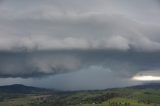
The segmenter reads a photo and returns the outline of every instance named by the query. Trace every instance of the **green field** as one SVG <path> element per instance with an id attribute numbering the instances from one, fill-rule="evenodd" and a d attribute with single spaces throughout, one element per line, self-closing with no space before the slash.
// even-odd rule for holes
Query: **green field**
<path id="1" fill-rule="evenodd" d="M 93 91 L 87 91 L 67 92 L 63 92 L 50 95 L 27 94 L 20 97 L 17 97 L 7 98 L 3 100 L 1 100 L 0 105 L 1 106 L 160 106 L 160 89 L 138 89 L 126 88 L 122 88 L 120 89 L 116 89 Z"/>

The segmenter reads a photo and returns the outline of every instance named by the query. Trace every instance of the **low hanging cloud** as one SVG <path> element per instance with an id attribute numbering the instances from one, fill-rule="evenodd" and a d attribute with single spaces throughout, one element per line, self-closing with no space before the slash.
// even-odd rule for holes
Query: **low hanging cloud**
<path id="1" fill-rule="evenodd" d="M 56 74 L 70 72 L 74 70 L 77 70 L 80 64 L 79 60 L 78 60 L 74 57 L 70 55 L 63 55 L 55 54 L 51 55 L 50 53 L 29 53 L 22 52 L 20 53 L 0 53 L 1 54 L 0 59 L 1 57 L 0 64 L 0 76 L 3 77 L 40 77 L 42 76 Z"/>
<path id="2" fill-rule="evenodd" d="M 92 66 L 93 67 L 101 67 L 106 70 L 110 69 L 110 71 L 116 73 L 119 77 L 124 78 L 130 78 L 137 73 L 141 71 L 153 70 L 157 70 L 160 69 L 160 61 L 157 59 L 160 57 L 159 52 L 149 52 L 147 53 L 143 52 L 123 51 L 119 51 L 93 50 L 62 50 L 58 51 L 45 51 L 27 52 L 29 53 L 23 52 L 1 52 L 0 55 L 1 60 L 0 61 L 0 77 L 20 77 L 24 78 L 35 77 L 42 77 L 48 75 L 54 75 L 78 71 L 85 69 Z"/>

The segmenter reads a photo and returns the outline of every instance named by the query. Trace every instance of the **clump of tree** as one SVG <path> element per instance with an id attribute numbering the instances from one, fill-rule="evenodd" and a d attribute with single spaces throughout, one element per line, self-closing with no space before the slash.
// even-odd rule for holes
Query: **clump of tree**
<path id="1" fill-rule="evenodd" d="M 112 102 L 109 101 L 109 106 L 130 106 L 132 105 L 128 102 L 114 102 L 116 101 Z"/>
<path id="2" fill-rule="evenodd" d="M 92 103 L 99 104 L 110 99 L 115 98 L 113 97 L 117 97 L 120 95 L 117 93 L 108 93 L 98 96 L 90 98 L 88 98 L 82 101 L 82 103 Z"/>

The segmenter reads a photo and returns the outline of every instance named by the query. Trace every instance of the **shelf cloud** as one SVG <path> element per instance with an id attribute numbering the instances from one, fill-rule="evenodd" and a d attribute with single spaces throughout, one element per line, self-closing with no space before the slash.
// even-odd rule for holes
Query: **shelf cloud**
<path id="1" fill-rule="evenodd" d="M 129 79 L 138 73 L 150 70 L 160 70 L 160 61 L 158 58 L 160 57 L 160 17 L 160 4 L 159 0 L 136 0 L 132 1 L 124 0 L 84 0 L 79 1 L 73 0 L 60 0 L 62 1 L 54 0 L 22 0 L 16 0 L 12 1 L 8 0 L 0 0 L 0 77 L 3 78 L 42 78 L 47 76 L 77 72 L 83 70 L 91 70 L 96 67 L 100 67 L 104 70 L 109 70 L 115 74 L 111 74 L 120 79 L 124 78 Z"/>

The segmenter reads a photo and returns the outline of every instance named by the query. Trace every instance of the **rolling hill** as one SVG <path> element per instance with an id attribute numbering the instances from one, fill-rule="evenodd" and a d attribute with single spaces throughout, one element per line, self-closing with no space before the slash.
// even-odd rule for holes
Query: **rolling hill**
<path id="1" fill-rule="evenodd" d="M 110 105 L 117 106 L 126 106 L 125 104 L 131 104 L 127 106 L 160 106 L 160 83 L 145 83 L 145 84 L 128 87 L 121 88 L 117 88 L 102 90 L 96 90 L 76 91 L 67 91 L 63 92 L 47 89 L 29 86 L 18 84 L 2 86 L 0 86 L 0 106 L 51 106 L 112 106 Z M 114 104 L 121 104 L 119 105 L 113 105 Z"/>
<path id="2" fill-rule="evenodd" d="M 48 89 L 35 87 L 22 85 L 20 84 L 12 84 L 14 85 L 10 85 L 0 86 L 0 93 L 17 93 L 26 94 L 41 93 L 52 93 L 56 91 L 54 90 Z"/>

